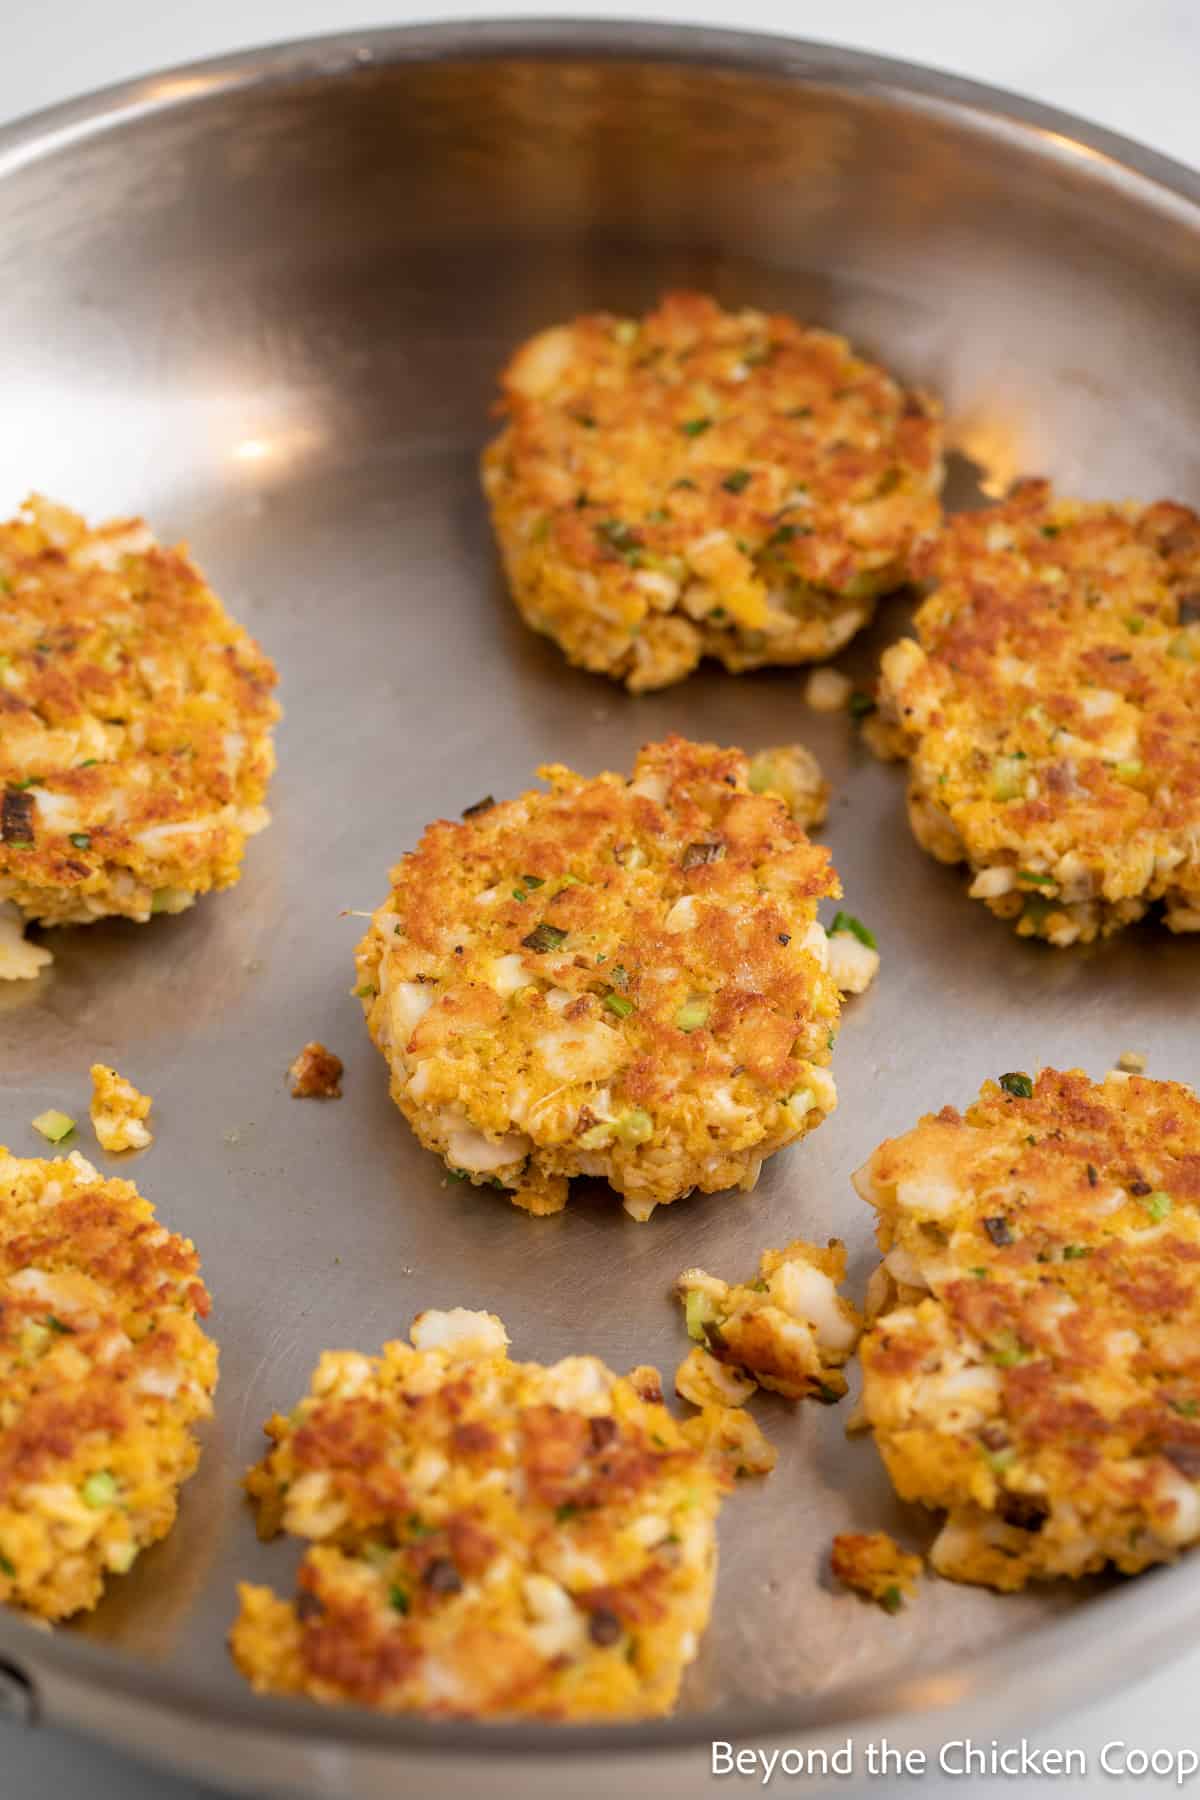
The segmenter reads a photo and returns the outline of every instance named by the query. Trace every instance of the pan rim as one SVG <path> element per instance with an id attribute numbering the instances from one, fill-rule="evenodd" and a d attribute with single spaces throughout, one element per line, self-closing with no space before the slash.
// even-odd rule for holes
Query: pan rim
<path id="1" fill-rule="evenodd" d="M 188 1678 L 126 1651 L 67 1633 L 41 1634 L 16 1615 L 0 1614 L 0 1665 L 28 1671 L 36 1692 L 40 1670 L 65 1689 L 83 1687 L 196 1724 L 224 1725 L 261 1737 L 284 1734 L 312 1752 L 350 1750 L 538 1760 L 599 1753 L 620 1757 L 700 1751 L 716 1738 L 751 1744 L 815 1742 L 833 1731 L 884 1723 L 901 1742 L 930 1741 L 940 1722 L 987 1701 L 990 1734 L 1006 1719 L 1003 1694 L 1037 1642 L 1042 1679 L 1036 1696 L 1019 1698 L 1023 1725 L 1120 1686 L 1134 1655 L 1143 1672 L 1185 1649 L 1200 1624 L 1200 1565 L 1157 1570 L 1089 1601 L 1071 1613 L 947 1668 L 878 1678 L 815 1695 L 624 1725 L 543 1726 L 395 1717 L 227 1690 L 213 1677 Z M 891 95 L 911 108 L 959 115 L 1018 140 L 1049 161 L 1084 154 L 1117 185 L 1133 184 L 1141 204 L 1174 216 L 1200 237 L 1200 173 L 1121 134 L 1006 90 L 902 60 L 777 34 L 609 18 L 582 20 L 515 17 L 370 29 L 296 39 L 175 66 L 100 89 L 0 125 L 0 181 L 68 146 L 151 117 L 239 91 L 338 78 L 406 62 L 499 60 L 512 57 L 679 64 L 793 83 Z M 70 1722 L 48 1695 L 45 1711 L 52 1721 Z M 1111 1655 L 1114 1625 L 1123 1634 L 1120 1662 Z"/>

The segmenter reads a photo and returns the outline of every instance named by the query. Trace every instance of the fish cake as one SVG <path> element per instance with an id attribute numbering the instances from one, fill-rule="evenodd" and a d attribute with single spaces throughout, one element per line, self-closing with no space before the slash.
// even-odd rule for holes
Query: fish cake
<path id="1" fill-rule="evenodd" d="M 200 1326 L 211 1306 L 193 1244 L 160 1226 L 151 1205 L 128 1180 L 103 1179 L 79 1153 L 60 1160 L 20 1159 L 0 1147 L 0 1601 L 53 1621 L 95 1606 L 109 1574 L 127 1572 L 142 1549 L 166 1535 L 176 1516 L 178 1490 L 199 1459 L 194 1425 L 210 1415 L 217 1376 L 217 1348 Z"/>
<path id="2" fill-rule="evenodd" d="M 1200 930 L 1200 517 L 1183 506 L 1087 504 L 1054 496 L 1046 482 L 1022 483 L 1003 505 L 955 518 L 916 558 L 917 572 L 938 584 L 916 613 L 914 637 L 895 644 L 883 655 L 879 715 L 868 728 L 876 748 L 909 761 L 909 814 L 916 839 L 936 858 L 971 870 L 970 894 L 1026 935 L 1063 947 L 1115 933 L 1161 902 L 1165 925 L 1177 932 Z"/>
<path id="3" fill-rule="evenodd" d="M 746 754 L 674 738 L 643 748 L 631 778 L 608 772 L 589 780 L 555 764 L 540 771 L 551 789 L 506 802 L 480 801 L 460 823 L 437 821 L 391 874 L 392 888 L 357 950 L 358 987 L 371 1035 L 389 1064 L 392 1096 L 422 1143 L 442 1156 L 454 1176 L 503 1189 L 518 1206 L 543 1214 L 562 1208 L 572 1176 L 607 1179 L 636 1219 L 691 1191 L 754 1186 L 763 1158 L 816 1127 L 837 1102 L 829 1066 L 841 1003 L 816 902 L 841 891 L 827 851 L 811 844 L 777 793 L 752 791 Z"/>
<path id="4" fill-rule="evenodd" d="M 235 1661 L 258 1689 L 382 1709 L 478 1718 L 523 1716 L 552 1720 L 639 1718 L 669 1711 L 709 1618 L 716 1565 L 715 1520 L 727 1483 L 714 1461 L 657 1399 L 641 1397 L 651 1371 L 620 1379 L 593 1356 L 573 1356 L 549 1367 L 509 1361 L 505 1329 L 495 1315 L 458 1310 L 420 1314 L 406 1341 L 388 1343 L 379 1358 L 337 1351 L 322 1356 L 309 1393 L 292 1413 L 268 1421 L 271 1450 L 247 1480 L 265 1536 L 282 1529 L 306 1542 L 294 1599 L 245 1585 L 231 1641 Z"/>
<path id="5" fill-rule="evenodd" d="M 883 1261 L 869 1291 L 870 1324 L 861 1342 L 862 1411 L 899 1496 L 946 1512 L 930 1560 L 941 1575 L 1008 1591 L 1053 1576 L 1079 1577 L 1111 1563 L 1128 1574 L 1173 1557 L 1200 1538 L 1200 1101 L 1182 1084 L 1114 1073 L 1098 1084 L 1081 1072 L 1046 1069 L 1034 1079 L 1016 1072 L 988 1082 L 964 1115 L 949 1106 L 876 1150 L 855 1183 L 876 1210 Z"/>
<path id="6" fill-rule="evenodd" d="M 554 639 L 573 663 L 643 691 L 679 681 L 710 656 L 733 672 L 831 657 L 870 619 L 877 596 L 904 583 L 914 541 L 939 523 L 943 444 L 939 410 L 832 334 L 757 311 L 726 312 L 704 295 L 677 292 L 641 321 L 594 313 L 541 332 L 517 351 L 500 378 L 505 427 L 483 456 L 483 482 L 512 596 L 528 625 Z"/>
<path id="7" fill-rule="evenodd" d="M 275 668 L 250 637 L 226 613 L 183 548 L 163 549 L 140 520 L 121 520 L 93 528 L 67 509 L 35 496 L 0 532 L 0 904 L 11 902 L 26 919 L 45 925 L 81 924 L 112 915 L 143 921 L 154 913 L 180 911 L 209 889 L 227 887 L 238 879 L 246 838 L 268 823 L 264 800 L 274 761 L 271 730 L 278 716 Z M 0 965 L 16 973 L 11 954 Z"/>

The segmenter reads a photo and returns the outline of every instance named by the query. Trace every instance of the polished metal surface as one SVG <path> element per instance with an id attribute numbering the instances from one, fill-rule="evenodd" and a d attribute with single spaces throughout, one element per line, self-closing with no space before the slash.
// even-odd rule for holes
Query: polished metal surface
<path id="1" fill-rule="evenodd" d="M 512 25 L 429 28 L 284 48 L 149 80 L 0 133 L 0 508 L 35 486 L 91 513 L 143 510 L 163 536 L 186 535 L 219 590 L 280 663 L 286 709 L 270 831 L 252 844 L 242 885 L 180 917 L 54 934 L 55 967 L 37 984 L 0 988 L 1 1140 L 32 1154 L 29 1119 L 46 1104 L 85 1112 L 88 1064 L 103 1057 L 154 1093 L 157 1143 L 128 1167 L 169 1223 L 200 1245 L 223 1355 L 217 1420 L 173 1535 L 113 1587 L 93 1619 L 52 1636 L 0 1618 L 0 1656 L 32 1682 L 41 1711 L 246 1789 L 342 1794 L 470 1792 L 473 1769 L 497 1792 L 560 1792 L 566 1757 L 576 1792 L 687 1791 L 705 1767 L 708 1739 L 827 1745 L 874 1724 L 897 1743 L 947 1734 L 947 1708 L 987 1732 L 1082 1696 L 1200 1630 L 1200 1564 L 1129 1582 L 1003 1598 L 935 1582 L 896 1620 L 832 1591 L 823 1570 L 834 1530 L 881 1525 L 926 1542 L 929 1520 L 893 1502 L 870 1445 L 843 1438 L 843 1409 L 763 1407 L 780 1469 L 727 1506 L 715 1620 L 675 1721 L 645 1728 L 556 1732 L 382 1720 L 254 1699 L 223 1648 L 239 1577 L 288 1584 L 295 1551 L 258 1544 L 237 1484 L 269 1410 L 292 1403 L 322 1347 L 374 1348 L 426 1305 L 488 1306 L 506 1318 L 517 1354 L 546 1360 L 577 1349 L 673 1370 L 687 1342 L 667 1289 L 685 1263 L 734 1273 L 792 1234 L 846 1237 L 858 1286 L 871 1266 L 870 1221 L 847 1178 L 879 1139 L 1004 1068 L 1081 1064 L 1099 1074 L 1128 1046 L 1149 1053 L 1151 1072 L 1200 1081 L 1195 1015 L 1200 945 L 1147 926 L 1103 947 L 1063 953 L 1015 940 L 910 840 L 898 772 L 873 763 L 846 720 L 805 709 L 802 673 L 701 677 L 640 700 L 575 671 L 519 625 L 500 587 L 475 474 L 498 364 L 515 339 L 579 308 L 639 309 L 673 283 L 833 325 L 945 397 L 953 446 L 952 503 L 970 504 L 1028 470 L 1087 494 L 1200 499 L 1200 181 L 1157 156 L 1013 98 L 876 59 L 767 39 L 649 27 Z M 836 789 L 828 833 L 851 907 L 876 926 L 885 960 L 877 989 L 849 1006 L 835 1061 L 841 1109 L 813 1139 L 768 1163 L 754 1195 L 692 1198 L 637 1226 L 595 1185 L 547 1221 L 445 1180 L 394 1109 L 350 990 L 357 918 L 384 893 L 386 869 L 429 818 L 526 786 L 541 760 L 624 769 L 642 740 L 671 729 L 751 747 L 800 736 L 818 752 Z M 345 1099 L 323 1107 L 292 1102 L 283 1075 L 296 1048 L 315 1035 L 346 1058 Z M 843 662 L 861 678 L 906 617 L 894 603 Z"/>

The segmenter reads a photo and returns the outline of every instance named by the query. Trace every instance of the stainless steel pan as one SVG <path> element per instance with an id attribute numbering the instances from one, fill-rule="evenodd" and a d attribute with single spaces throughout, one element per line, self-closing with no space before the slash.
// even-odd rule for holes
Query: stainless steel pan
<path id="1" fill-rule="evenodd" d="M 28 1120 L 47 1103 L 83 1112 L 88 1063 L 110 1059 L 155 1094 L 159 1139 L 134 1172 L 167 1220 L 202 1247 L 224 1359 L 218 1420 L 175 1532 L 80 1627 L 48 1635 L 0 1618 L 6 1702 L 237 1786 L 314 1794 L 508 1793 L 695 1791 L 713 1738 L 812 1747 L 880 1734 L 913 1743 L 1029 1722 L 1192 1640 L 1200 1627 L 1200 1561 L 1131 1582 L 1000 1598 L 936 1582 L 897 1620 L 831 1592 L 821 1570 L 833 1530 L 881 1523 L 919 1540 L 927 1521 L 896 1508 L 869 1446 L 844 1442 L 842 1409 L 766 1410 L 782 1466 L 726 1509 L 718 1611 L 676 1720 L 638 1728 L 541 1731 L 388 1720 L 254 1699 L 223 1649 L 238 1576 L 287 1582 L 293 1551 L 258 1545 L 236 1483 L 271 1408 L 290 1404 L 323 1346 L 375 1347 L 428 1304 L 489 1305 L 509 1322 L 518 1354 L 547 1359 L 578 1348 L 672 1370 L 686 1342 L 667 1286 L 687 1262 L 736 1272 L 792 1233 L 845 1235 L 860 1279 L 870 1265 L 869 1222 L 847 1176 L 879 1138 L 1006 1067 L 1081 1063 L 1099 1074 L 1127 1046 L 1149 1052 L 1152 1072 L 1196 1081 L 1199 945 L 1146 928 L 1093 951 L 1060 953 L 1014 940 L 909 840 L 898 777 L 862 753 L 846 720 L 808 713 L 796 674 L 701 678 L 640 701 L 575 671 L 518 625 L 498 581 L 474 471 L 499 360 L 523 333 L 584 307 L 638 308 L 679 282 L 835 325 L 947 399 L 958 505 L 1038 470 L 1085 494 L 1200 499 L 1200 181 L 1149 152 L 1015 98 L 868 56 L 736 33 L 520 22 L 396 31 L 285 47 L 148 79 L 0 132 L 0 506 L 36 486 L 93 513 L 143 509 L 163 534 L 186 534 L 218 587 L 280 661 L 287 709 L 271 831 L 252 845 L 242 886 L 180 917 L 59 934 L 50 977 L 0 991 L 1 1138 L 32 1152 Z M 837 1054 L 841 1110 L 811 1141 L 771 1162 L 753 1196 L 694 1198 L 636 1227 L 600 1189 L 543 1222 L 443 1178 L 392 1107 L 350 989 L 356 908 L 378 901 L 389 864 L 429 818 L 526 785 L 541 759 L 625 768 L 640 741 L 671 728 L 750 746 L 802 736 L 837 784 L 829 834 L 852 906 L 877 928 L 885 961 L 878 989 L 851 1006 Z M 323 1108 L 287 1098 L 283 1069 L 312 1035 L 347 1058 L 346 1098 Z M 905 617 L 895 604 L 847 660 L 862 675 Z"/>

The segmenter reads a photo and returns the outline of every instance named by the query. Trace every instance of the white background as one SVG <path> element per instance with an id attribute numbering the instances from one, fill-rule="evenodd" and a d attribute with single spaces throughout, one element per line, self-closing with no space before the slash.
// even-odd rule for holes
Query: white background
<path id="1" fill-rule="evenodd" d="M 538 4 L 538 0 L 486 0 L 434 12 L 359 0 L 347 9 L 334 0 L 208 0 L 183 6 L 164 0 L 0 0 L 0 121 L 159 66 L 289 37 L 446 17 L 525 15 L 620 16 L 773 30 L 894 55 L 1015 89 L 1082 114 L 1195 165 L 1200 164 L 1200 0 L 864 0 L 655 0 L 610 0 L 610 4 Z M 1017 1800 L 1062 1794 L 1167 1795 L 1176 1792 L 1169 1780 L 1107 1778 L 1098 1772 L 1098 1749 L 1114 1738 L 1149 1748 L 1200 1747 L 1200 1651 L 1199 1647 L 1166 1670 L 1129 1669 L 1131 1685 L 1121 1697 L 1033 1735 L 1033 1745 L 1082 1746 L 1092 1773 L 1079 1779 L 878 1780 L 865 1793 Z M 0 1726 L 0 1800 L 208 1800 L 208 1791 L 161 1776 L 60 1735 Z M 700 1777 L 697 1793 L 761 1793 L 752 1781 L 709 1782 Z M 803 1794 L 807 1783 L 777 1779 L 768 1793 Z M 1200 1775 L 1183 1792 L 1200 1798 Z"/>

